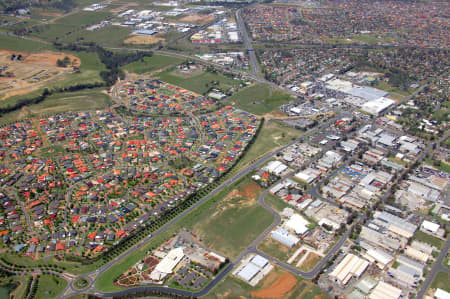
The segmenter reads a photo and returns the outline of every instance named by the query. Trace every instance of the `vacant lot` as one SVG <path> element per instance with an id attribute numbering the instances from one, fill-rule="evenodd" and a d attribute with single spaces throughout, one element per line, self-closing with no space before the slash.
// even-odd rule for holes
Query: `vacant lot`
<path id="1" fill-rule="evenodd" d="M 310 252 L 307 257 L 300 266 L 299 269 L 302 271 L 308 272 L 314 269 L 314 268 L 320 260 L 320 256 L 314 253 Z"/>
<path id="2" fill-rule="evenodd" d="M 431 245 L 434 246 L 439 249 L 443 246 L 444 242 L 444 241 L 438 238 L 425 233 L 419 230 L 414 234 L 414 239 Z"/>
<path id="3" fill-rule="evenodd" d="M 200 14 L 191 14 L 193 15 L 188 15 L 179 19 L 180 22 L 195 24 L 196 24 L 200 25 L 205 24 L 214 20 L 214 17 Z"/>
<path id="4" fill-rule="evenodd" d="M 145 57 L 139 61 L 131 63 L 124 67 L 124 69 L 131 73 L 143 74 L 148 72 L 158 70 L 169 67 L 172 67 L 184 61 L 182 59 L 168 56 L 160 55 L 156 54 L 150 57 Z"/>
<path id="5" fill-rule="evenodd" d="M 156 44 L 160 42 L 163 42 L 165 39 L 156 35 L 151 36 L 147 35 L 133 35 L 130 37 L 123 41 L 126 44 L 145 45 L 149 45 Z"/>
<path id="6" fill-rule="evenodd" d="M 229 101 L 235 104 L 235 106 L 241 109 L 260 115 L 268 113 L 278 109 L 280 105 L 287 103 L 292 100 L 291 96 L 285 93 L 281 92 L 277 90 L 273 90 L 268 86 L 264 84 L 257 84 L 243 89 L 229 98 Z"/>
<path id="7" fill-rule="evenodd" d="M 213 205 L 202 211 L 192 229 L 202 239 L 206 246 L 229 257 L 235 257 L 242 251 L 268 226 L 272 223 L 273 219 L 272 215 L 263 208 L 259 206 L 256 200 L 261 190 L 255 183 L 247 179 L 245 179 L 234 188 L 227 193 Z"/>
<path id="8" fill-rule="evenodd" d="M 72 73 L 72 66 L 79 67 L 81 63 L 80 58 L 64 53 L 59 53 L 47 51 L 35 53 L 19 52 L 8 50 L 0 50 L 0 65 L 7 68 L 1 73 L 5 76 L 0 77 L 0 100 L 4 100 L 11 97 L 25 94 L 38 89 L 45 85 L 47 85 L 51 82 L 60 79 L 63 75 Z M 57 67 L 57 60 L 63 60 L 65 57 L 69 57 L 70 62 L 67 68 Z M 20 60 L 15 58 L 21 56 Z"/>
<path id="9" fill-rule="evenodd" d="M 450 274 L 448 273 L 442 272 L 438 272 L 433 280 L 431 285 L 430 288 L 434 289 L 439 288 L 444 290 L 448 292 L 450 292 Z"/>
<path id="10" fill-rule="evenodd" d="M 227 90 L 233 87 L 238 85 L 240 82 L 231 78 L 222 75 L 217 73 L 213 73 L 204 71 L 197 72 L 191 76 L 181 75 L 173 71 L 165 71 L 158 74 L 157 77 L 161 80 L 187 89 L 198 93 L 203 94 L 208 91 L 211 86 L 217 87 L 223 90 Z M 215 81 L 218 84 L 214 84 Z"/>
<path id="11" fill-rule="evenodd" d="M 265 122 L 257 138 L 253 144 L 252 144 L 247 153 L 242 159 L 239 166 L 244 164 L 249 163 L 281 146 L 285 145 L 288 143 L 301 136 L 301 132 L 295 129 L 290 128 L 282 125 L 275 121 L 265 121 Z"/>

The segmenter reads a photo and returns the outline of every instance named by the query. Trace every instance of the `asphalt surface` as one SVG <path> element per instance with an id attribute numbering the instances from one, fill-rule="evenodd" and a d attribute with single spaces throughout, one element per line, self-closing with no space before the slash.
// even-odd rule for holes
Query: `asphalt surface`
<path id="1" fill-rule="evenodd" d="M 241 14 L 242 10 L 243 9 L 239 9 L 238 11 L 237 9 L 236 16 L 237 24 L 239 28 L 244 45 L 248 55 L 251 68 L 251 72 L 253 76 L 258 76 L 260 73 L 258 62 L 256 58 L 255 52 L 251 44 L 251 40 L 248 34 L 246 26 Z"/>

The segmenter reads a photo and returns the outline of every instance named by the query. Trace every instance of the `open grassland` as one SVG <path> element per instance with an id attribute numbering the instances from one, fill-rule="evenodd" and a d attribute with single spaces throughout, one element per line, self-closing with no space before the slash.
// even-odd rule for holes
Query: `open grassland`
<path id="1" fill-rule="evenodd" d="M 52 275 L 45 274 L 40 276 L 39 281 L 38 287 L 35 298 L 54 298 L 58 295 L 63 292 L 67 285 L 67 284 L 66 280 L 60 277 Z"/>
<path id="2" fill-rule="evenodd" d="M 273 90 L 268 86 L 264 84 L 258 84 L 246 88 L 236 93 L 228 99 L 229 101 L 235 104 L 235 106 L 246 111 L 260 115 L 271 112 L 278 109 L 279 106 L 283 104 L 288 103 L 293 98 L 291 96 L 285 93 L 281 92 L 277 90 Z"/>
<path id="3" fill-rule="evenodd" d="M 325 299 L 329 297 L 316 286 L 312 282 L 296 277 L 278 266 L 275 266 L 273 270 L 254 287 L 251 286 L 230 274 L 223 280 L 205 296 L 201 298 L 211 299 L 226 298 L 278 298 L 291 299 L 298 298 Z"/>
<path id="4" fill-rule="evenodd" d="M 246 178 L 233 188 L 230 192 L 226 193 L 224 198 L 216 204 L 204 209 L 195 222 L 191 227 L 193 231 L 197 234 L 208 247 L 223 254 L 228 257 L 234 258 L 241 252 L 268 226 L 273 222 L 273 215 L 257 204 L 257 198 L 262 190 L 256 183 Z"/>
<path id="5" fill-rule="evenodd" d="M 150 57 L 144 57 L 141 61 L 134 62 L 125 66 L 124 69 L 131 73 L 141 74 L 169 67 L 172 67 L 184 61 L 182 59 L 168 56 L 160 55 L 156 54 Z"/>
<path id="6" fill-rule="evenodd" d="M 39 42 L 38 41 L 28 40 L 11 36 L 0 34 L 0 49 L 11 50 L 15 51 L 36 52 L 46 50 L 50 50 L 53 48 L 52 45 Z"/>
<path id="7" fill-rule="evenodd" d="M 255 141 L 249 149 L 245 156 L 242 159 L 238 165 L 239 169 L 241 165 L 245 165 L 257 159 L 279 147 L 285 145 L 290 142 L 302 135 L 302 132 L 295 129 L 284 126 L 275 121 L 268 120 L 264 122 L 264 124 L 260 132 Z"/>
<path id="8" fill-rule="evenodd" d="M 201 94 L 203 94 L 208 91 L 212 84 L 212 82 L 218 82 L 218 84 L 214 86 L 224 90 L 237 86 L 241 82 L 225 76 L 218 73 L 214 73 L 203 71 L 194 74 L 190 76 L 183 76 L 179 74 L 174 71 L 164 71 L 156 75 L 159 79 L 166 82 L 171 83 L 184 88 L 195 92 Z"/>
<path id="9" fill-rule="evenodd" d="M 280 198 L 276 196 L 269 193 L 267 193 L 264 198 L 265 203 L 267 204 L 277 211 L 280 212 L 285 208 L 288 207 L 292 207 L 287 202 Z"/>
<path id="10" fill-rule="evenodd" d="M 99 290 L 107 292 L 120 290 L 124 288 L 113 285 L 113 281 L 138 261 L 143 258 L 147 251 L 153 249 L 183 228 L 198 232 L 200 237 L 206 245 L 211 244 L 215 248 L 211 248 L 229 257 L 235 256 L 253 241 L 273 220 L 272 215 L 256 203 L 256 197 L 260 190 L 256 189 L 254 184 L 247 176 L 231 185 L 171 226 L 163 233 L 155 236 L 143 246 L 126 257 L 122 262 L 115 264 L 101 275 L 94 285 Z M 211 227 L 211 223 L 222 227 L 222 231 L 219 232 L 220 238 L 216 237 L 217 228 Z M 252 195 L 250 199 L 241 200 L 234 197 L 242 198 L 243 194 Z M 237 222 L 229 227 L 230 222 Z M 237 210 L 241 210 L 236 214 L 232 213 Z M 220 212 L 213 215 L 216 211 Z M 236 208 L 239 204 L 240 208 Z"/>
<path id="11" fill-rule="evenodd" d="M 118 26 L 107 26 L 98 30 L 91 31 L 85 30 L 88 26 L 100 23 L 101 21 L 109 19 L 113 14 L 101 11 L 95 12 L 80 12 L 59 18 L 54 22 L 37 26 L 36 25 L 30 35 L 49 41 L 56 41 L 66 43 L 76 43 L 80 41 L 85 42 L 94 42 L 100 45 L 113 47 L 123 45 L 123 42 L 129 35 L 132 29 Z"/>
<path id="12" fill-rule="evenodd" d="M 101 92 L 101 89 L 93 89 L 85 91 L 68 93 L 63 93 L 50 96 L 40 103 L 25 107 L 20 110 L 9 113 L 0 117 L 0 125 L 18 121 L 27 118 L 40 117 L 70 111 L 80 111 L 107 108 L 110 104 L 110 97 L 106 94 Z"/>
<path id="13" fill-rule="evenodd" d="M 434 278 L 431 284 L 430 288 L 434 289 L 439 288 L 444 290 L 448 292 L 450 292 L 450 274 L 445 272 L 438 272 Z"/>
<path id="14" fill-rule="evenodd" d="M 93 42 L 102 46 L 107 47 L 119 47 L 123 46 L 123 41 L 129 37 L 131 30 L 130 28 L 117 26 L 108 26 L 98 30 L 92 31 L 83 30 L 75 32 L 69 35 L 67 35 L 63 41 L 69 43 L 77 43 L 78 39 L 84 42 Z"/>

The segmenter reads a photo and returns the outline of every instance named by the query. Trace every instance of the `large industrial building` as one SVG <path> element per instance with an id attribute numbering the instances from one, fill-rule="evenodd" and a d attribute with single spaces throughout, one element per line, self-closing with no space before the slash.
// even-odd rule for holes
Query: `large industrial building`
<path id="1" fill-rule="evenodd" d="M 346 285 L 352 277 L 358 278 L 362 275 L 369 265 L 369 262 L 353 254 L 348 254 L 336 267 L 329 275 L 330 277 L 334 278 L 343 285 Z"/>
<path id="2" fill-rule="evenodd" d="M 399 299 L 402 293 L 401 289 L 399 289 L 393 286 L 382 281 L 378 283 L 378 284 L 374 289 L 372 293 L 370 294 L 369 299 Z"/>

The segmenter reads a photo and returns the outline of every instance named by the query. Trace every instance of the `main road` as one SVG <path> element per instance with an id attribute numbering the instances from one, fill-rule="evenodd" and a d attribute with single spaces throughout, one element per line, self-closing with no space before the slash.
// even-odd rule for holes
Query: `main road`
<path id="1" fill-rule="evenodd" d="M 249 37 L 245 23 L 242 17 L 242 8 L 236 11 L 236 19 L 241 35 L 241 37 L 248 55 L 251 67 L 251 71 L 253 76 L 257 76 L 260 74 L 258 62 L 256 58 L 255 50 L 253 49 L 250 37 Z"/>

